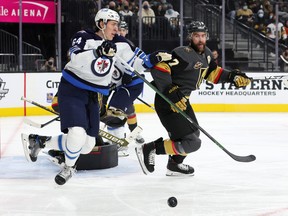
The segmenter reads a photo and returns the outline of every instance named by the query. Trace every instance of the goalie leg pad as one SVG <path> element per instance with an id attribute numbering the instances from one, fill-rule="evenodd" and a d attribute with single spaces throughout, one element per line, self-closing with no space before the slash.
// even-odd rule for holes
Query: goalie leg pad
<path id="1" fill-rule="evenodd" d="M 100 146 L 95 146 L 89 154 L 82 155 L 82 153 L 77 161 L 77 165 L 76 169 L 79 170 L 86 170 L 103 169 L 115 167 L 118 165 L 118 156 L 117 145 L 115 144 L 107 144 L 106 142 L 106 145 Z"/>

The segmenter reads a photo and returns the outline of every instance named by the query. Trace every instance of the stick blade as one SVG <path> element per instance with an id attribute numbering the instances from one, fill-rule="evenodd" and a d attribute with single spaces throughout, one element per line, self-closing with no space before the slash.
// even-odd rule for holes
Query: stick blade
<path id="1" fill-rule="evenodd" d="M 231 153 L 228 155 L 233 158 L 235 160 L 239 162 L 252 162 L 256 160 L 256 156 L 254 155 L 242 156 L 238 156 Z"/>
<path id="2" fill-rule="evenodd" d="M 23 122 L 28 125 L 34 127 L 38 128 L 42 128 L 42 125 L 38 123 L 34 122 L 31 120 L 27 118 L 24 118 Z"/>

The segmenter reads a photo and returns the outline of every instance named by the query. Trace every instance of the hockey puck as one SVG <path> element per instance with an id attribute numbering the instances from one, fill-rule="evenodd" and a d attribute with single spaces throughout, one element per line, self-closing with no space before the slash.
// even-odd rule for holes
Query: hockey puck
<path id="1" fill-rule="evenodd" d="M 177 206 L 178 203 L 176 198 L 174 197 L 170 197 L 167 201 L 167 202 L 170 207 L 174 207 Z"/>

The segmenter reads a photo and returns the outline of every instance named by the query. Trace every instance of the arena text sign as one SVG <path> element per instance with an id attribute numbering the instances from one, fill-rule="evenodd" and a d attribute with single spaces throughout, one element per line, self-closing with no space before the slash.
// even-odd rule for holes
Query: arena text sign
<path id="1" fill-rule="evenodd" d="M 22 22 L 25 23 L 38 23 L 55 24 L 56 22 L 56 14 L 55 5 L 54 1 L 22 1 Z M 19 20 L 20 12 L 19 5 L 19 1 L 0 1 L 0 22 L 3 22 L 18 23 L 20 19 Z"/>

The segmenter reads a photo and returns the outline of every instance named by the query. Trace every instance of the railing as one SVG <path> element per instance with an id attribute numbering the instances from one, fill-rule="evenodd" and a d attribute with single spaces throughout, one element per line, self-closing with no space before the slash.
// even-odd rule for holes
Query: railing
<path id="1" fill-rule="evenodd" d="M 6 31 L 0 29 L 0 39 L 1 37 L 0 44 L 0 71 L 18 71 L 19 69 L 19 38 L 16 36 Z M 22 42 L 22 48 L 23 52 L 22 56 L 23 60 L 23 70 L 29 71 L 30 70 L 35 70 L 37 69 L 36 65 L 36 61 L 44 58 L 42 54 L 40 49 L 28 43 L 24 42 Z"/>

